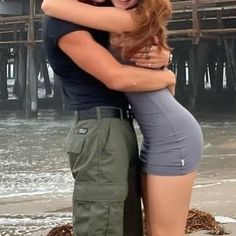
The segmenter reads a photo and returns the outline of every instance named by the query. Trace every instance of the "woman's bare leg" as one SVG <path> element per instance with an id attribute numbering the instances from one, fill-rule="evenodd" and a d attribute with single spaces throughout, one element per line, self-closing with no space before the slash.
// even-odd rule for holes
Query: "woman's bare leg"
<path id="1" fill-rule="evenodd" d="M 149 209 L 147 199 L 147 174 L 143 173 L 141 175 L 141 190 L 142 200 L 144 208 L 145 216 L 145 222 L 144 226 L 146 230 L 145 235 L 147 236 L 151 235 L 151 231 L 149 218 L 149 214 L 148 209 Z"/>
<path id="2" fill-rule="evenodd" d="M 144 200 L 150 228 L 148 236 L 184 236 L 185 226 L 188 213 L 192 189 L 193 183 L 196 175 L 196 171 L 188 174 L 180 176 L 162 176 L 146 175 L 146 176 L 143 188 L 145 189 L 144 194 Z"/>

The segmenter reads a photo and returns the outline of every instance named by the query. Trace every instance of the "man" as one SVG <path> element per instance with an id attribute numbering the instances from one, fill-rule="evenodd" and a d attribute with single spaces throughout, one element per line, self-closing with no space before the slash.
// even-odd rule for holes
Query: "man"
<path id="1" fill-rule="evenodd" d="M 67 107 L 76 111 L 76 121 L 69 134 L 66 147 L 69 157 L 72 174 L 75 180 L 73 198 L 73 228 L 75 236 L 102 236 L 106 235 L 113 236 L 142 236 L 142 230 L 140 206 L 138 191 L 138 184 L 137 165 L 138 155 L 136 139 L 129 115 L 127 114 L 128 103 L 123 94 L 117 91 L 150 91 L 154 84 L 158 90 L 175 83 L 175 76 L 167 70 L 165 79 L 155 71 L 122 65 L 116 61 L 106 49 L 109 44 L 108 34 L 103 32 L 76 25 L 53 18 L 47 17 L 44 22 L 44 42 L 49 61 L 53 69 L 61 78 L 63 91 L 66 101 Z M 128 184 L 128 177 L 133 182 Z M 124 203 L 126 199 L 125 210 L 124 215 Z M 123 215 L 124 217 L 124 232 L 123 229 Z"/>

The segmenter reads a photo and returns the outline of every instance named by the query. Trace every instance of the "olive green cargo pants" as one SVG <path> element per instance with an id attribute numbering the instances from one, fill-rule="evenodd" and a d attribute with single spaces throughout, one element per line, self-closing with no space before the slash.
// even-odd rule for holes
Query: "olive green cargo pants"
<path id="1" fill-rule="evenodd" d="M 74 184 L 73 201 L 73 224 L 74 236 L 142 236 L 142 223 L 139 191 L 138 158 L 138 154 L 136 136 L 131 121 L 126 119 L 110 118 L 103 118 L 99 119 L 95 119 L 76 121 L 68 135 L 66 147 L 72 173 L 75 180 Z"/>

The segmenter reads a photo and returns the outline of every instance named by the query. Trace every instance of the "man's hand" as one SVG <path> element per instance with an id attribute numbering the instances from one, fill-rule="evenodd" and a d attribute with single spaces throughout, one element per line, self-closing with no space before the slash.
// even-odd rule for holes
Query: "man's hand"
<path id="1" fill-rule="evenodd" d="M 133 55 L 130 59 L 130 61 L 134 63 L 136 66 L 153 69 L 160 69 L 168 66 L 171 52 L 170 51 L 163 48 L 159 49 L 160 48 L 156 45 L 154 45 L 150 48 L 146 47 L 142 49 L 138 52 Z"/>

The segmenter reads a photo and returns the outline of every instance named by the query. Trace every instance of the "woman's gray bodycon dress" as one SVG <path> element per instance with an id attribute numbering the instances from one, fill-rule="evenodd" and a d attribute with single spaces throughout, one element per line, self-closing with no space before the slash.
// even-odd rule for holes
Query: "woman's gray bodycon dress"
<path id="1" fill-rule="evenodd" d="M 151 92 L 125 93 L 133 109 L 135 117 L 140 127 L 143 137 L 143 141 L 140 153 L 140 156 L 142 171 L 148 174 L 157 175 L 181 175 L 189 173 L 197 169 L 202 152 L 203 146 L 203 138 L 201 129 L 198 123 L 188 110 L 186 110 L 171 94 L 168 89 L 163 89 L 163 90 Z"/>

